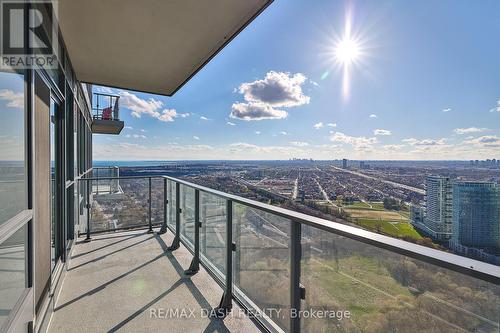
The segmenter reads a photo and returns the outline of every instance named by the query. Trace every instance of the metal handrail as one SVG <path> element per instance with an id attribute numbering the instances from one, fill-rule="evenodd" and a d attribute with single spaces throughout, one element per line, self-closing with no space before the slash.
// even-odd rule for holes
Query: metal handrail
<path id="1" fill-rule="evenodd" d="M 232 260 L 237 244 L 233 244 L 232 235 L 234 204 L 240 204 L 290 220 L 290 240 L 289 244 L 290 256 L 289 264 L 290 274 L 289 290 L 290 308 L 300 310 L 304 290 L 300 283 L 301 263 L 301 252 L 302 224 L 382 249 L 467 275 L 500 286 L 500 267 L 473 259 L 411 243 L 340 223 L 327 220 L 237 196 L 169 176 L 126 176 L 124 177 L 110 177 L 98 178 L 111 180 L 130 179 L 149 179 L 149 220 L 148 231 L 152 233 L 151 214 L 151 179 L 164 178 L 164 220 L 160 233 L 166 232 L 167 228 L 175 234 L 173 242 L 169 250 L 176 250 L 181 242 L 193 255 L 193 260 L 186 274 L 193 274 L 197 272 L 198 266 L 202 265 L 224 290 L 218 309 L 226 312 L 231 309 L 233 300 L 240 304 L 244 309 L 249 310 L 248 304 L 252 304 L 252 300 L 245 293 L 239 292 L 233 282 Z M 226 203 L 226 240 L 225 257 L 226 273 L 223 281 L 219 280 L 220 275 L 213 268 L 206 257 L 200 254 L 199 238 L 200 226 L 200 201 L 199 196 L 201 192 L 207 193 L 224 199 Z M 195 215 L 194 227 L 195 236 L 194 243 L 183 238 L 180 231 L 181 211 L 180 188 L 181 184 L 195 190 L 195 200 L 194 205 Z M 175 183 L 175 194 L 176 206 L 171 208 L 175 213 L 174 221 L 168 222 L 167 206 L 168 202 L 167 193 L 167 181 Z M 273 320 L 264 316 L 259 318 L 253 318 L 260 327 L 268 331 L 282 331 Z M 300 317 L 290 317 L 290 332 L 300 332 Z M 81 181 L 88 181 L 97 180 L 96 178 L 88 178 Z M 175 231 L 171 225 L 175 221 Z"/>
<path id="2" fill-rule="evenodd" d="M 286 218 L 298 223 L 305 224 L 326 231 L 403 255 L 449 269 L 487 281 L 495 284 L 500 285 L 500 266 L 498 266 L 473 259 L 434 249 L 376 233 L 359 228 L 327 220 L 249 199 L 234 195 L 169 176 L 121 176 L 119 177 L 85 178 L 85 180 L 141 179 L 154 178 L 162 178 L 197 189 L 204 192 L 218 196 L 222 198 Z"/>
<path id="3" fill-rule="evenodd" d="M 342 236 L 413 258 L 443 267 L 497 284 L 500 284 L 500 267 L 473 259 L 442 251 L 379 234 L 359 228 L 323 219 L 245 198 L 223 192 L 202 186 L 183 180 L 167 176 L 162 176 L 165 178 L 229 200 L 289 219 L 295 222 L 308 225 L 316 228 Z"/>

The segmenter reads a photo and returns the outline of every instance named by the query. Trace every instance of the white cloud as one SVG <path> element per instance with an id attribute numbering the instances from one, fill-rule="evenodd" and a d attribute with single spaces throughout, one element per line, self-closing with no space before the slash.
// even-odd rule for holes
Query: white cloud
<path id="1" fill-rule="evenodd" d="M 103 86 L 96 86 L 95 88 L 97 92 L 103 93 L 106 94 L 113 94 L 115 93 L 113 89 L 109 87 Z"/>
<path id="2" fill-rule="evenodd" d="M 392 135 L 392 132 L 388 130 L 382 129 L 375 129 L 374 131 L 374 135 L 379 136 L 388 136 Z"/>
<path id="3" fill-rule="evenodd" d="M 256 136 L 257 135 L 260 135 L 261 133 L 261 131 L 255 131 Z"/>
<path id="4" fill-rule="evenodd" d="M 467 128 L 458 128 L 454 129 L 454 132 L 457 134 L 461 135 L 465 134 L 478 133 L 488 131 L 488 129 L 486 128 L 482 128 L 471 127 Z"/>
<path id="5" fill-rule="evenodd" d="M 285 131 L 280 131 L 279 134 L 284 135 L 289 135 L 289 133 Z"/>
<path id="6" fill-rule="evenodd" d="M 442 109 L 442 112 L 446 112 L 444 113 L 449 112 L 453 109 L 449 108 L 444 108 L 446 109 Z"/>
<path id="7" fill-rule="evenodd" d="M 243 83 L 239 86 L 237 91 L 244 96 L 245 101 L 250 102 L 263 103 L 275 107 L 292 107 L 310 103 L 310 97 L 303 94 L 302 85 L 306 82 L 307 78 L 301 73 L 292 74 L 283 72 L 269 71 L 263 79 L 247 83 Z"/>
<path id="8" fill-rule="evenodd" d="M 443 138 L 441 139 L 424 139 L 420 140 L 413 138 L 410 138 L 406 139 L 401 140 L 413 146 L 436 146 L 445 145 L 446 141 L 447 140 Z"/>
<path id="9" fill-rule="evenodd" d="M 134 139 L 135 138 L 140 138 L 145 139 L 148 138 L 144 135 L 137 134 L 133 134 Z"/>
<path id="10" fill-rule="evenodd" d="M 2 100 L 6 100 L 7 102 L 7 107 L 23 109 L 24 107 L 24 93 L 22 92 L 14 92 L 13 90 L 7 89 L 4 89 L 0 90 L 0 99 Z"/>
<path id="11" fill-rule="evenodd" d="M 309 146 L 309 143 L 305 142 L 297 141 L 293 141 L 289 143 L 292 145 L 298 147 L 304 147 Z"/>
<path id="12" fill-rule="evenodd" d="M 464 141 L 464 143 L 469 144 L 486 147 L 500 147 L 500 137 L 499 137 L 495 135 L 492 135 L 488 136 L 483 136 L 473 139 L 466 141 Z"/>
<path id="13" fill-rule="evenodd" d="M 331 142 L 338 142 L 351 145 L 357 150 L 368 150 L 372 148 L 372 145 L 377 143 L 378 141 L 376 137 L 370 137 L 372 138 L 364 137 L 358 137 L 350 136 L 340 132 L 334 132 L 330 137 Z"/>
<path id="14" fill-rule="evenodd" d="M 193 136 L 193 139 L 197 140 L 201 139 L 197 136 Z"/>
<path id="15" fill-rule="evenodd" d="M 381 146 L 386 150 L 391 151 L 396 150 L 400 150 L 406 145 L 400 145 L 394 144 L 392 145 L 387 145 Z"/>
<path id="16" fill-rule="evenodd" d="M 237 125 L 235 123 L 228 121 L 227 120 L 227 125 L 233 126 Z"/>
<path id="17" fill-rule="evenodd" d="M 334 128 L 338 126 L 337 125 L 336 123 L 328 123 L 327 126 L 330 127 Z"/>
<path id="18" fill-rule="evenodd" d="M 490 112 L 500 112 L 500 99 L 498 99 L 496 107 L 493 107 L 491 110 L 490 108 Z"/>
<path id="19" fill-rule="evenodd" d="M 299 73 L 294 74 L 282 72 L 271 71 L 266 74 L 264 79 L 243 83 L 235 90 L 243 95 L 245 102 L 236 102 L 232 104 L 230 118 L 237 118 L 249 121 L 253 120 L 276 119 L 282 119 L 288 116 L 288 112 L 275 108 L 294 107 L 310 103 L 310 97 L 305 95 L 302 90 L 302 85 L 308 80 L 303 74 Z"/>
<path id="20" fill-rule="evenodd" d="M 288 114 L 286 111 L 274 109 L 273 107 L 267 104 L 261 103 L 241 103 L 239 102 L 232 105 L 232 111 L 230 117 L 244 120 L 248 121 L 270 119 L 281 119 L 286 118 Z"/>
<path id="21" fill-rule="evenodd" d="M 144 133 L 146 132 L 148 132 L 144 129 L 139 130 Z"/>
<path id="22" fill-rule="evenodd" d="M 316 123 L 313 127 L 318 130 L 319 129 L 323 128 L 324 126 L 323 122 L 318 122 L 320 123 Z"/>
<path id="23" fill-rule="evenodd" d="M 162 113 L 154 117 L 162 121 L 166 122 L 170 122 L 174 121 L 174 118 L 178 116 L 176 110 L 174 109 L 166 109 L 162 111 Z"/>
<path id="24" fill-rule="evenodd" d="M 123 107 L 128 109 L 132 111 L 131 114 L 133 117 L 140 118 L 144 114 L 145 114 L 164 122 L 172 122 L 175 118 L 179 117 L 184 118 L 189 116 L 189 113 L 179 113 L 174 109 L 162 109 L 165 104 L 161 101 L 151 98 L 147 100 L 140 98 L 136 95 L 126 91 L 122 91 L 120 94 L 120 102 Z"/>
<path id="25" fill-rule="evenodd" d="M 207 121 L 210 120 L 210 119 L 204 116 L 200 116 L 200 119 L 203 120 Z"/>
<path id="26" fill-rule="evenodd" d="M 126 129 L 133 130 L 133 127 L 129 126 L 125 126 L 124 128 Z"/>
<path id="27" fill-rule="evenodd" d="M 375 114 L 371 114 L 370 116 L 369 114 L 369 118 L 377 118 L 379 117 Z"/>

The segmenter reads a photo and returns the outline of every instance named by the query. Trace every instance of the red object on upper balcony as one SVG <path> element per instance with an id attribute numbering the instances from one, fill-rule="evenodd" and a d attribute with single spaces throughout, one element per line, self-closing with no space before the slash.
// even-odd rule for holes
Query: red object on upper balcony
<path id="1" fill-rule="evenodd" d="M 111 120 L 112 118 L 112 108 L 110 107 L 106 107 L 108 108 L 104 108 L 102 112 L 102 119 L 105 120 Z"/>

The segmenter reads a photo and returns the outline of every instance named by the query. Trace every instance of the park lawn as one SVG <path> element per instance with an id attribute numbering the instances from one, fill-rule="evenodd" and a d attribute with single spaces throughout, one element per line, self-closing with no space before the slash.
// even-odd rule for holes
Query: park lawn
<path id="1" fill-rule="evenodd" d="M 310 284 L 315 285 L 327 293 L 325 298 L 319 296 L 321 299 L 313 300 L 307 306 L 313 306 L 323 304 L 338 304 L 344 310 L 350 310 L 353 316 L 354 321 L 364 315 L 382 312 L 385 304 L 394 302 L 398 302 L 392 298 L 404 296 L 412 298 L 411 293 L 391 276 L 384 264 L 382 264 L 374 257 L 361 257 L 357 255 L 353 255 L 349 257 L 340 259 L 338 272 L 335 268 L 336 265 L 334 261 L 317 258 L 308 260 L 303 272 L 315 272 L 313 276 L 306 273 L 304 277 Z M 382 262 L 384 258 L 379 258 Z"/>
<path id="2" fill-rule="evenodd" d="M 372 209 L 369 207 L 371 206 L 364 202 L 354 202 L 354 203 L 347 205 L 344 206 L 344 208 L 355 209 Z"/>
<path id="3" fill-rule="evenodd" d="M 379 230 L 383 233 L 391 236 L 401 238 L 407 236 L 416 239 L 421 239 L 422 237 L 413 227 L 412 225 L 406 222 L 393 222 L 385 220 L 375 219 L 366 219 L 360 218 L 353 221 L 357 224 L 363 227 L 372 231 L 378 232 Z"/>
<path id="4" fill-rule="evenodd" d="M 357 208 L 353 209 L 349 208 L 344 208 L 344 211 L 349 214 L 350 217 L 355 218 L 376 219 L 380 219 L 392 221 L 406 221 L 408 219 L 399 214 L 399 212 L 393 211 L 383 210 L 361 209 Z"/>

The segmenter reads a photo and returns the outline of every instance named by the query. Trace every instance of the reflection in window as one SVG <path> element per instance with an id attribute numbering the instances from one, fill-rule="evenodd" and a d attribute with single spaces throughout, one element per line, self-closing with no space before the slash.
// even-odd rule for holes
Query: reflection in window
<path id="1" fill-rule="evenodd" d="M 0 327 L 2 326 L 20 297 L 25 288 L 26 284 L 25 277 L 26 277 L 25 270 L 26 247 L 27 237 L 26 225 L 24 225 L 4 242 L 0 246 Z"/>
<path id="2" fill-rule="evenodd" d="M 57 176 L 59 167 L 57 157 L 57 152 L 58 144 L 57 146 L 58 132 L 57 134 L 58 126 L 57 127 L 58 120 L 57 116 L 58 106 L 51 98 L 50 109 L 50 145 L 51 167 L 51 268 L 54 269 L 57 259 L 59 255 L 58 246 L 59 239 L 58 234 L 59 229 L 58 226 L 58 220 L 57 189 Z"/>
<path id="3" fill-rule="evenodd" d="M 25 113 L 24 112 L 24 78 L 22 74 L 12 72 L 0 71 L 0 116 L 2 120 L 0 123 L 0 224 L 4 223 L 11 218 L 27 207 L 27 201 L 25 173 L 24 132 Z"/>

